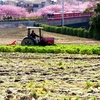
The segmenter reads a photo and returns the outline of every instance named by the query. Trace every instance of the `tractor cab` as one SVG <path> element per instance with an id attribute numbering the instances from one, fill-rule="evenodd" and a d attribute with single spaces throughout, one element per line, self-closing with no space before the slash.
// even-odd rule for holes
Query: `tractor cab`
<path id="1" fill-rule="evenodd" d="M 40 31 L 44 28 L 42 27 L 27 27 L 28 33 L 27 31 L 27 36 L 23 38 L 22 43 L 21 41 L 21 45 L 26 46 L 39 45 L 44 45 L 42 46 L 49 45 L 53 45 L 54 43 L 54 38 L 52 37 L 42 37 L 42 33 L 41 32 L 43 31 Z M 39 37 L 38 42 L 37 44 L 36 41 L 31 37 L 30 36 L 31 30 L 33 29 L 38 29 L 39 33 Z"/>

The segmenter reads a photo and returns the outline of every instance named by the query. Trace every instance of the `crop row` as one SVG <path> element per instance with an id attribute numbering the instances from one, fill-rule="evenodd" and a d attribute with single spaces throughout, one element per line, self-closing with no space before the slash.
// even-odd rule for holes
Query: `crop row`
<path id="1" fill-rule="evenodd" d="M 91 46 L 89 45 L 81 45 L 83 44 L 77 45 L 61 45 L 57 44 L 59 45 L 45 46 L 18 46 L 20 45 L 12 46 L 5 46 L 1 45 L 0 48 L 0 52 L 16 52 L 31 53 L 62 53 L 77 54 L 100 54 L 100 46 L 96 45 Z"/>

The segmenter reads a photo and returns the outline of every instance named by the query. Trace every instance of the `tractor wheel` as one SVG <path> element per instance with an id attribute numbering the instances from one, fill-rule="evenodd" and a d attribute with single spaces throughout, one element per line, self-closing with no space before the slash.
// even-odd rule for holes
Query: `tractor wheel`
<path id="1" fill-rule="evenodd" d="M 36 45 L 35 44 L 33 40 L 33 39 L 26 37 L 28 38 L 24 38 L 21 43 L 21 45 L 26 46 Z"/>

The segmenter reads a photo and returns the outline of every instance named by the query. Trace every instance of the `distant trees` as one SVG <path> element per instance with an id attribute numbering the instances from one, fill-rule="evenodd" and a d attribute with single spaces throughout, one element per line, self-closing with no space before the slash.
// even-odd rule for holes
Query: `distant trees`
<path id="1" fill-rule="evenodd" d="M 93 15 L 90 21 L 90 26 L 89 31 L 91 35 L 91 37 L 95 38 L 96 39 L 100 40 L 100 3 L 97 3 L 97 4 L 94 9 L 95 15 L 94 13 L 94 17 Z"/>

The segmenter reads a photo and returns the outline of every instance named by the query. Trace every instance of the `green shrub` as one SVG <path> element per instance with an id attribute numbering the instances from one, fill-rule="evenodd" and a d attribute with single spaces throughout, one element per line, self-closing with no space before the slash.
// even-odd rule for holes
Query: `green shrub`
<path id="1" fill-rule="evenodd" d="M 86 30 L 81 28 L 80 33 L 80 37 L 84 37 L 84 31 Z"/>
<path id="2" fill-rule="evenodd" d="M 73 36 L 77 36 L 77 30 L 78 32 L 77 28 L 73 28 Z"/>
<path id="3" fill-rule="evenodd" d="M 44 25 L 43 28 L 45 31 L 49 31 L 49 27 L 50 28 L 48 25 Z"/>
<path id="4" fill-rule="evenodd" d="M 75 36 L 75 29 L 72 29 L 71 35 L 74 36 Z"/>
<path id="5" fill-rule="evenodd" d="M 57 29 L 57 33 L 61 33 L 62 31 L 61 32 L 62 28 L 63 27 L 58 27 Z"/>
<path id="6" fill-rule="evenodd" d="M 54 27 L 54 31 L 53 32 L 57 33 L 57 31 L 59 27 L 55 26 Z"/>
<path id="7" fill-rule="evenodd" d="M 70 30 L 68 26 L 66 29 L 66 35 L 70 35 L 69 32 L 69 31 Z"/>
<path id="8" fill-rule="evenodd" d="M 70 35 L 71 35 L 71 28 L 68 28 L 67 30 L 67 34 Z"/>
<path id="9" fill-rule="evenodd" d="M 70 28 L 69 31 L 69 35 L 73 36 L 74 35 L 74 31 L 73 28 Z"/>
<path id="10" fill-rule="evenodd" d="M 79 53 L 82 54 L 93 54 L 93 51 L 89 48 L 84 48 L 80 50 Z"/>
<path id="11" fill-rule="evenodd" d="M 100 31 L 95 30 L 93 27 L 95 26 L 92 27 L 92 24 L 91 27 L 89 28 L 89 30 L 86 30 L 82 28 L 71 28 L 71 27 L 63 26 L 63 27 L 57 27 L 57 26 L 49 26 L 49 25 L 43 24 L 41 25 L 44 28 L 44 30 L 49 32 L 56 32 L 56 33 L 66 34 L 66 35 L 79 36 L 79 37 L 85 37 L 85 38 L 93 38 L 98 40 L 100 39 Z M 93 29 L 92 28 L 93 28 Z"/>
<path id="12" fill-rule="evenodd" d="M 84 30 L 84 36 L 85 38 L 89 38 L 89 31 L 88 30 Z"/>
<path id="13" fill-rule="evenodd" d="M 37 52 L 36 51 L 36 49 L 32 47 L 29 47 L 28 52 L 33 53 Z"/>
<path id="14" fill-rule="evenodd" d="M 91 49 L 94 55 L 95 54 L 100 54 L 100 47 L 93 46 Z"/>
<path id="15" fill-rule="evenodd" d="M 64 34 L 66 33 L 66 27 L 64 25 L 61 30 L 61 33 Z"/>
<path id="16" fill-rule="evenodd" d="M 84 29 L 80 28 L 78 28 L 78 32 L 77 36 L 82 37 L 84 36 Z"/>
<path id="17" fill-rule="evenodd" d="M 91 17 L 90 22 L 89 34 L 90 38 L 94 38 L 95 39 L 100 40 L 100 22 L 99 24 L 100 20 L 100 13 L 96 13 L 98 14 L 95 14 Z"/>
<path id="18" fill-rule="evenodd" d="M 54 32 L 55 27 L 54 26 L 50 26 L 49 28 L 49 32 Z"/>
<path id="19" fill-rule="evenodd" d="M 14 48 L 14 52 L 22 52 L 22 47 L 18 46 L 15 46 Z M 23 52 L 24 52 L 24 51 L 23 50 Z"/>
<path id="20" fill-rule="evenodd" d="M 0 46 L 0 52 L 13 52 L 13 49 L 9 46 Z"/>

